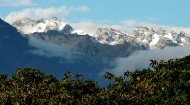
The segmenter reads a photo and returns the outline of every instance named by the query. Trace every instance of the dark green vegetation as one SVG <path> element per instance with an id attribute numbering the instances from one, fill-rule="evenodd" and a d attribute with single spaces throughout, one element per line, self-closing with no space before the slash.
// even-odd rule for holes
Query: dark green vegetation
<path id="1" fill-rule="evenodd" d="M 167 105 L 180 104 L 190 104 L 190 55 L 182 59 L 170 60 L 166 62 L 162 61 L 151 60 L 150 64 L 154 69 L 145 69 L 141 71 L 125 72 L 123 76 L 116 76 L 112 73 L 106 72 L 104 76 L 104 79 L 114 81 L 106 87 L 102 88 L 97 86 L 96 82 L 92 80 L 84 80 L 82 74 L 78 74 L 74 75 L 70 72 L 66 73 L 60 81 L 51 75 L 47 75 L 35 69 L 29 68 L 22 69 L 18 68 L 15 73 L 10 77 L 4 74 L 0 74 L 0 103 L 9 105 L 13 104 L 18 105 L 37 105 L 42 104 L 55 105 L 70 104 L 83 105 L 108 104 L 112 105 L 132 104 L 136 105 L 141 104 L 163 104 Z"/>

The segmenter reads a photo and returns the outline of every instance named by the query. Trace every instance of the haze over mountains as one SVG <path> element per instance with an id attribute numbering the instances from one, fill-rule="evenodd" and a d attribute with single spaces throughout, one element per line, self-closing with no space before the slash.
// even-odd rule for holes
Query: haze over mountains
<path id="1" fill-rule="evenodd" d="M 0 37 L 1 57 L 0 61 L 2 65 L 0 69 L 4 70 L 8 70 L 7 73 L 13 72 L 14 68 L 19 67 L 36 67 L 43 70 L 48 70 L 44 72 L 50 73 L 56 75 L 60 78 L 65 71 L 71 70 L 74 72 L 80 72 L 87 75 L 88 78 L 95 78 L 104 71 L 109 70 L 116 72 L 121 68 L 117 66 L 122 66 L 131 69 L 124 66 L 126 61 L 129 65 L 130 60 L 134 59 L 136 60 L 138 56 L 138 51 L 143 50 L 142 56 L 150 56 L 148 52 L 152 51 L 156 51 L 157 55 L 162 56 L 167 56 L 171 53 L 161 53 L 164 55 L 159 55 L 159 52 L 164 50 L 170 48 L 179 50 L 179 46 L 185 46 L 189 45 L 190 41 L 190 36 L 184 32 L 177 33 L 175 30 L 170 32 L 162 28 L 156 29 L 145 27 L 137 27 L 130 33 L 123 32 L 119 30 L 107 27 L 102 28 L 98 28 L 97 33 L 88 33 L 82 30 L 77 29 L 69 24 L 60 19 L 54 17 L 49 19 L 34 20 L 26 18 L 17 21 L 12 24 L 12 26 L 0 19 Z M 190 52 L 186 52 L 181 55 L 184 56 Z M 137 51 L 137 57 L 133 54 Z M 185 50 L 190 47 L 184 47 Z M 171 56 L 166 59 L 169 59 L 174 56 Z M 134 58 L 130 57 L 131 53 Z M 144 57 L 140 57 L 142 58 L 137 59 L 144 59 Z M 159 49 L 164 49 L 162 50 L 157 50 Z M 138 63 L 145 62 L 143 61 Z"/>

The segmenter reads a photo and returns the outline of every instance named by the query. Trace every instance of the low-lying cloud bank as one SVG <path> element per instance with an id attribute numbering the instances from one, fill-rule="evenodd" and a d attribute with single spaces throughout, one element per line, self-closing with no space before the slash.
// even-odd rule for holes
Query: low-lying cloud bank
<path id="1" fill-rule="evenodd" d="M 167 60 L 172 59 L 186 57 L 184 56 L 190 55 L 190 46 L 184 46 L 186 47 L 179 46 L 177 47 L 167 47 L 163 49 L 156 49 L 141 51 L 134 52 L 132 55 L 126 58 L 118 58 L 113 62 L 111 63 L 117 66 L 109 71 L 112 72 L 118 75 L 122 75 L 126 70 L 134 71 L 132 70 L 138 69 L 140 70 L 144 68 L 149 68 L 150 59 L 159 60 Z"/>
<path id="2" fill-rule="evenodd" d="M 114 61 L 110 61 L 109 63 L 115 68 L 109 69 L 105 69 L 100 72 L 100 74 L 104 73 L 106 71 L 112 72 L 118 75 L 122 75 L 123 73 L 124 72 L 128 70 L 132 71 L 138 69 L 138 70 L 142 70 L 144 68 L 149 68 L 150 61 L 151 59 L 156 60 L 167 60 L 172 59 L 186 57 L 184 56 L 190 55 L 190 45 L 186 46 L 170 47 L 166 47 L 163 49 L 157 49 L 145 50 L 137 51 L 133 53 L 128 57 L 124 58 L 118 58 Z M 80 58 L 84 57 L 81 51 L 80 53 L 75 46 L 72 46 L 64 44 L 58 45 L 54 43 L 47 42 L 39 39 L 37 39 L 34 37 L 29 37 L 29 44 L 37 49 L 32 51 L 33 54 L 36 54 L 42 56 L 52 57 L 56 57 L 65 59 L 70 62 L 74 62 L 76 58 Z"/>
<path id="3" fill-rule="evenodd" d="M 80 56 L 80 54 L 74 46 L 70 46 L 65 44 L 58 45 L 53 43 L 47 42 L 33 37 L 29 37 L 29 44 L 34 47 L 38 49 L 32 51 L 33 54 L 36 54 L 41 56 L 54 57 L 59 57 L 69 60 L 71 60 Z"/>

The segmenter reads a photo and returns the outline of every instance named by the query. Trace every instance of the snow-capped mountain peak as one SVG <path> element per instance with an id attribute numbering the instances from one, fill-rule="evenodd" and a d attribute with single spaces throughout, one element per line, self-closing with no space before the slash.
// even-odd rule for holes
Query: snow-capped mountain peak
<path id="1" fill-rule="evenodd" d="M 44 18 L 40 20 L 34 20 L 27 18 L 21 19 L 13 23 L 12 25 L 17 28 L 17 30 L 23 34 L 31 34 L 37 32 L 46 32 L 50 30 L 55 30 L 63 32 L 66 34 L 72 34 L 70 33 L 82 35 L 88 34 L 81 30 L 76 30 L 66 22 L 64 20 L 54 17 L 49 19 Z"/>
<path id="2" fill-rule="evenodd" d="M 47 19 L 43 19 L 39 21 L 36 22 L 39 23 L 35 26 L 33 32 L 47 32 L 49 30 L 59 30 L 59 31 L 63 29 L 67 23 L 66 24 L 63 20 L 53 17 L 54 18 Z"/>
<path id="3" fill-rule="evenodd" d="M 133 32 L 132 34 L 136 40 L 137 43 L 144 45 L 148 45 L 150 49 L 157 48 L 162 48 L 166 46 L 167 46 L 186 45 L 190 43 L 190 36 L 183 32 L 179 33 L 177 33 L 174 31 L 168 32 L 163 28 L 153 29 L 152 27 L 151 29 L 146 27 L 137 27 Z"/>
<path id="4" fill-rule="evenodd" d="M 118 30 L 111 28 L 99 28 L 94 36 L 100 43 L 113 45 L 125 43 L 124 42 L 127 36 L 126 34 Z"/>
<path id="5" fill-rule="evenodd" d="M 122 32 L 118 30 L 111 28 L 99 28 L 94 36 L 100 43 L 113 45 L 122 44 L 125 42 L 132 43 L 136 43 L 147 48 L 153 49 L 154 48 L 162 48 L 166 46 L 173 46 L 182 45 L 182 46 L 186 45 L 190 43 L 190 36 L 185 33 L 181 32 L 182 33 L 177 33 L 173 31 L 169 32 L 168 32 L 163 28 L 154 29 L 154 28 L 143 27 L 141 26 L 142 27 L 137 27 L 131 32 L 133 33 L 128 33 Z"/>
<path id="6" fill-rule="evenodd" d="M 49 19 L 44 19 L 44 18 L 40 20 L 36 21 L 37 20 L 32 20 L 27 18 L 21 19 L 13 23 L 13 26 L 17 28 L 21 33 L 26 34 L 30 34 L 36 32 L 47 32 L 49 30 L 59 30 L 59 31 L 63 29 L 67 23 L 66 23 L 62 20 L 54 17 Z"/>

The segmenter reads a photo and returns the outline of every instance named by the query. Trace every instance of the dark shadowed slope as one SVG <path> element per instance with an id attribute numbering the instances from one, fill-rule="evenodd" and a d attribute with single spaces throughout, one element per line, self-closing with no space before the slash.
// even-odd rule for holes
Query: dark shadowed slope
<path id="1" fill-rule="evenodd" d="M 32 48 L 27 44 L 27 39 L 22 37 L 17 31 L 17 30 L 7 23 L 0 19 L 0 58 L 0 69 L 10 70 L 11 69 L 16 68 L 14 67 L 19 66 L 19 62 L 23 60 L 21 59 L 28 53 L 27 51 Z"/>
<path id="2" fill-rule="evenodd" d="M 110 62 L 119 56 L 120 57 L 126 57 L 130 55 L 133 51 L 141 49 L 141 47 L 137 45 L 134 45 L 130 43 L 126 43 L 121 45 L 115 45 L 113 46 L 99 43 L 90 36 L 86 35 L 81 36 L 76 34 L 70 34 L 68 35 L 63 32 L 50 31 L 46 33 L 37 33 L 33 34 L 34 38 L 38 37 L 38 41 L 33 40 L 29 37 L 24 37 L 14 28 L 12 26 L 1 20 L 0 21 L 0 71 L 8 74 L 13 73 L 16 67 L 33 67 L 43 70 L 47 70 L 43 72 L 52 74 L 59 78 L 62 78 L 63 74 L 69 70 L 75 73 L 79 73 L 80 72 L 84 74 L 89 78 L 96 79 L 102 71 L 106 68 L 110 68 L 115 65 L 110 65 Z M 70 50 L 64 50 L 64 48 L 70 48 L 67 46 L 72 46 L 75 50 L 74 55 L 71 54 L 70 59 L 65 58 L 64 52 L 65 51 L 69 54 L 72 53 Z M 47 37 L 49 39 L 43 39 Z M 46 54 L 50 54 L 47 57 Z M 33 46 L 32 48 L 31 43 Z M 44 54 L 40 53 L 43 52 Z M 39 53 L 41 54 L 34 54 Z"/>

